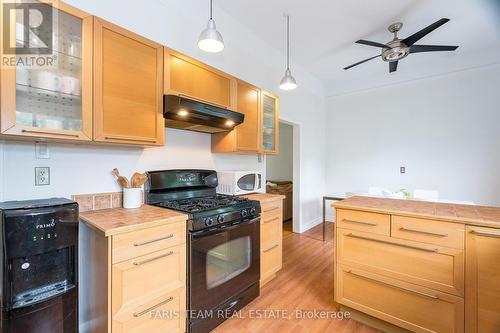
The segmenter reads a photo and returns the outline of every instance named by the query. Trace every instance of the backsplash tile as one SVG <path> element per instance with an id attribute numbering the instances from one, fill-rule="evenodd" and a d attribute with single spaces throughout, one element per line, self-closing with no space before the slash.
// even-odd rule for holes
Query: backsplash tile
<path id="1" fill-rule="evenodd" d="M 115 192 L 117 193 L 112 193 L 112 208 L 121 208 L 122 206 L 123 197 L 123 193 L 121 192 Z"/>
<path id="2" fill-rule="evenodd" d="M 76 201 L 79 205 L 79 211 L 81 212 L 90 211 L 94 210 L 93 201 L 93 195 L 72 195 L 72 200 Z"/>
<path id="3" fill-rule="evenodd" d="M 122 208 L 123 202 L 123 192 L 113 192 L 109 193 L 102 193 L 84 194 L 72 195 L 71 199 L 77 202 L 79 205 L 80 212 L 113 208 Z M 142 203 L 144 203 L 144 195 L 142 195 Z"/>
<path id="4" fill-rule="evenodd" d="M 94 195 L 93 200 L 94 198 L 94 210 L 96 210 L 112 208 L 112 195 L 113 194 L 110 193 L 106 194 L 102 194 Z"/>

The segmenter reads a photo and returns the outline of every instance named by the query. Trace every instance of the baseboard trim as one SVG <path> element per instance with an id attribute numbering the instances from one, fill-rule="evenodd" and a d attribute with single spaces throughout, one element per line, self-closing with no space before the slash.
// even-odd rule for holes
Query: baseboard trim
<path id="1" fill-rule="evenodd" d="M 322 217 L 318 217 L 302 225 L 301 226 L 299 233 L 303 233 L 312 228 L 322 223 Z"/>

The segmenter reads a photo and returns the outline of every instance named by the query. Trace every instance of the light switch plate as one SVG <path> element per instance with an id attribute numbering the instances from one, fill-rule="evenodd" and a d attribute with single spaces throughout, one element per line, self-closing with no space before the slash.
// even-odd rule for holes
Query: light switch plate
<path id="1" fill-rule="evenodd" d="M 37 186 L 50 185 L 50 167 L 35 167 L 35 185 Z"/>
<path id="2" fill-rule="evenodd" d="M 47 143 L 39 142 L 38 142 L 36 143 L 35 144 L 36 158 L 39 159 L 48 159 L 50 158 L 48 145 Z"/>

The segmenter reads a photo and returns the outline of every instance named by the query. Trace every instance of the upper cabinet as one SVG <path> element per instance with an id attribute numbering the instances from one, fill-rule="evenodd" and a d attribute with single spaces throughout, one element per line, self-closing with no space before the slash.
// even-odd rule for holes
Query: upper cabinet
<path id="1" fill-rule="evenodd" d="M 229 109 L 234 109 L 235 91 L 235 79 L 229 75 L 198 61 L 165 47 L 165 59 L 164 64 L 165 68 L 164 89 L 165 94 L 169 94 L 181 96 L 201 101 L 210 104 Z"/>
<path id="2" fill-rule="evenodd" d="M 54 30 L 52 34 L 53 43 L 49 47 L 50 55 L 41 55 L 42 59 L 53 59 L 52 65 L 40 67 L 36 66 L 24 66 L 8 67 L 2 64 L 1 71 L 1 98 L 0 131 L 2 135 L 12 135 L 16 136 L 85 141 L 92 140 L 92 16 L 65 4 L 58 2 L 54 2 Z M 16 48 L 24 44 L 22 29 L 15 29 L 21 22 L 11 22 L 10 26 L 2 25 L 2 36 L 8 32 L 3 29 L 9 29 L 9 33 L 15 33 Z M 2 58 L 16 56 L 13 54 L 2 54 Z M 20 59 L 25 59 L 18 49 Z M 42 3 L 50 12 L 50 6 Z M 31 48 L 33 41 L 29 41 Z M 31 53 L 24 56 L 33 56 Z"/>
<path id="3" fill-rule="evenodd" d="M 265 154 L 277 154 L 279 150 L 279 124 L 278 97 L 266 92 L 262 92 L 262 149 Z"/>
<path id="4" fill-rule="evenodd" d="M 163 96 L 163 46 L 101 19 L 94 18 L 94 139 L 98 141 L 133 144 L 154 145 L 162 145 L 164 141 Z"/>

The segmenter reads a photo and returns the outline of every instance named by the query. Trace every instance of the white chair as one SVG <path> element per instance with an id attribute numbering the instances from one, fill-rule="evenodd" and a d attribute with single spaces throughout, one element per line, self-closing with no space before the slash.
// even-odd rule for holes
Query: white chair
<path id="1" fill-rule="evenodd" d="M 415 189 L 413 193 L 413 198 L 418 200 L 431 201 L 438 201 L 439 199 L 439 192 L 435 190 L 429 190 Z"/>

